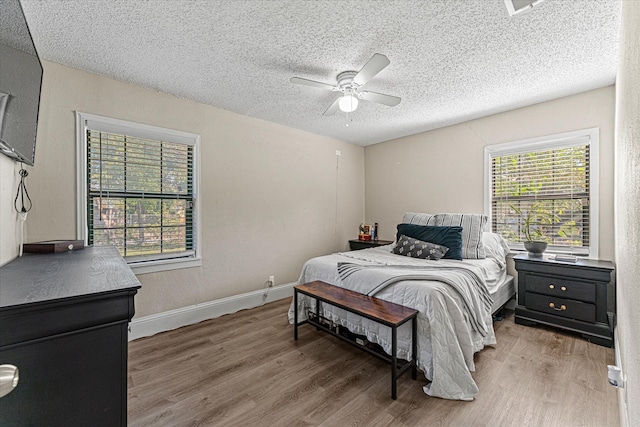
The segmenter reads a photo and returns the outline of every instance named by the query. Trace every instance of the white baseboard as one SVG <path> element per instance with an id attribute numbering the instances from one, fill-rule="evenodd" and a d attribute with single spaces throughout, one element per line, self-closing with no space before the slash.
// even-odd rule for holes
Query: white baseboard
<path id="1" fill-rule="evenodd" d="M 265 289 L 255 291 L 191 306 L 181 308 L 147 316 L 132 319 L 129 325 L 128 341 L 129 341 L 182 327 L 242 310 L 254 308 L 270 302 L 293 296 L 293 286 L 297 283 L 289 283 L 268 289 L 267 298 L 264 300 Z"/>
<path id="2" fill-rule="evenodd" d="M 618 402 L 620 418 L 620 425 L 623 427 L 629 427 L 628 414 L 628 409 L 627 394 L 628 384 L 625 384 L 625 388 L 618 388 Z M 625 370 L 622 365 L 620 351 L 619 338 L 618 333 L 618 329 L 616 326 L 614 329 L 614 343 L 615 364 L 622 369 L 623 374 L 626 376 Z"/>

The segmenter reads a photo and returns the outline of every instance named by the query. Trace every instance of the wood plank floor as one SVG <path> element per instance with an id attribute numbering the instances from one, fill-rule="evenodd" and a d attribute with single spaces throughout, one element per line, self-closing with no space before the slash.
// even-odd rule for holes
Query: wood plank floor
<path id="1" fill-rule="evenodd" d="M 422 390 L 427 381 L 419 371 L 418 381 L 412 381 L 408 373 L 398 379 L 398 400 L 390 399 L 390 367 L 383 362 L 306 324 L 299 328 L 299 341 L 293 341 L 293 327 L 288 324 L 286 313 L 291 301 L 287 299 L 129 343 L 128 418 L 130 426 L 561 426 L 618 426 L 619 421 L 616 391 L 607 382 L 606 365 L 614 362 L 614 350 L 589 343 L 581 337 L 550 328 L 515 325 L 511 311 L 505 320 L 495 323 L 498 345 L 475 354 L 476 370 L 473 376 L 481 391 L 473 402 L 450 401 L 427 396 Z"/>

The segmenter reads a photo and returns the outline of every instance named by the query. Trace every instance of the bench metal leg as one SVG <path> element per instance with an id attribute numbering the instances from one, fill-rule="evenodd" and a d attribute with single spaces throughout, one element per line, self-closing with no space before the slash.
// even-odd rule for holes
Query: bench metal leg
<path id="1" fill-rule="evenodd" d="M 298 293 L 296 289 L 294 289 L 294 340 L 298 340 Z"/>
<path id="2" fill-rule="evenodd" d="M 412 379 L 415 380 L 417 379 L 417 315 L 412 320 L 412 346 L 411 350 L 412 366 Z"/>
<path id="3" fill-rule="evenodd" d="M 392 326 L 392 352 L 391 356 L 392 373 L 392 389 L 391 396 L 394 401 L 397 397 L 397 388 L 396 390 L 397 384 L 397 328 Z"/>

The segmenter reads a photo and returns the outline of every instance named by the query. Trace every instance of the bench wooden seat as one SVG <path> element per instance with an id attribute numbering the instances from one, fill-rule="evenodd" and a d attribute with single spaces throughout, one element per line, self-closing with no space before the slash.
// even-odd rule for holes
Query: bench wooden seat
<path id="1" fill-rule="evenodd" d="M 417 352 L 417 324 L 416 320 L 418 311 L 407 307 L 319 281 L 315 281 L 308 283 L 294 286 L 294 339 L 298 340 L 298 327 L 306 323 L 313 325 L 317 328 L 337 337 L 391 364 L 391 396 L 394 401 L 397 397 L 397 378 L 411 368 L 413 381 L 417 378 L 416 358 Z M 320 311 L 320 302 L 334 306 L 376 322 L 390 327 L 392 332 L 392 350 L 390 355 L 372 350 L 345 337 L 321 322 Z M 397 328 L 408 321 L 412 321 L 412 331 L 411 360 L 403 362 L 397 359 Z M 298 322 L 298 292 L 315 299 L 315 313 L 311 313 L 307 320 Z"/>

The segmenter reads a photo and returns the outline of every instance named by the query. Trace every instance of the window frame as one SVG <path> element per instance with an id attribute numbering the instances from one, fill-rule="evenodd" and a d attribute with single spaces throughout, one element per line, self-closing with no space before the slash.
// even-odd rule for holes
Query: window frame
<path id="1" fill-rule="evenodd" d="M 484 151 L 484 213 L 488 216 L 488 224 L 493 224 L 491 203 L 492 191 L 492 161 L 494 157 L 563 148 L 588 144 L 590 152 L 589 163 L 589 244 L 587 257 L 597 259 L 599 252 L 599 127 L 575 131 L 485 146 Z M 524 251 L 523 243 L 508 243 L 512 251 Z M 546 253 L 568 253 L 568 250 L 549 248 Z"/>
<path id="2" fill-rule="evenodd" d="M 146 260 L 142 259 L 130 260 L 125 259 L 134 273 L 139 274 L 202 266 L 201 249 L 201 226 L 200 203 L 198 203 L 198 195 L 200 180 L 200 136 L 196 134 L 148 125 L 76 111 L 77 171 L 77 238 L 84 241 L 86 246 L 88 237 L 87 208 L 87 146 L 87 129 L 95 130 L 142 138 L 160 140 L 169 142 L 189 145 L 193 146 L 193 199 L 194 203 L 193 212 L 193 255 L 174 258 L 163 256 L 159 259 Z"/>

